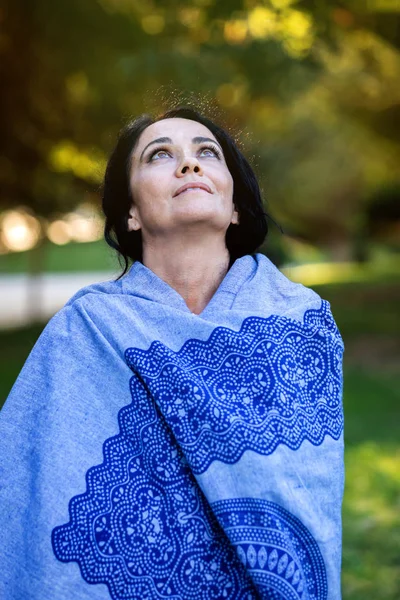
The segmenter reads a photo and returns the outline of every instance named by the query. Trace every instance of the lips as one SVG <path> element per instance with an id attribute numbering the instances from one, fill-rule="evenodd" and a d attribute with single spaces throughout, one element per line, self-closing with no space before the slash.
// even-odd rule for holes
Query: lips
<path id="1" fill-rule="evenodd" d="M 175 193 L 173 197 L 177 196 L 183 192 L 191 188 L 191 189 L 196 188 L 202 189 L 211 194 L 212 192 L 209 186 L 203 183 L 195 182 L 190 182 L 180 187 Z"/>

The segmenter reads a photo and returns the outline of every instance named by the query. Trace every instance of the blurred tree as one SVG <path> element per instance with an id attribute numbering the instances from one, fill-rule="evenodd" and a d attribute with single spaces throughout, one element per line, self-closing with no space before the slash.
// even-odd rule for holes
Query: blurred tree
<path id="1" fill-rule="evenodd" d="M 400 182 L 378 190 L 373 194 L 367 206 L 366 213 L 365 225 L 367 229 L 367 234 L 370 238 L 377 239 L 387 239 L 395 247 L 400 248 Z"/>
<path id="2" fill-rule="evenodd" d="M 129 115 L 151 110 L 157 112 L 175 101 L 190 99 L 240 133 L 245 151 L 253 158 L 273 213 L 290 230 L 312 243 L 325 245 L 334 257 L 348 257 L 371 191 L 398 174 L 400 146 L 399 35 L 399 13 L 394 2 L 392 12 L 383 12 L 384 3 L 347 0 L 339 3 L 305 0 L 192 0 L 183 5 L 176 0 L 135 0 L 49 1 L 3 0 L 1 11 L 0 68 L 3 92 L 0 98 L 0 178 L 2 207 L 27 205 L 39 216 L 50 218 L 58 212 L 66 212 L 86 198 L 91 199 L 101 181 L 105 160 L 119 127 Z"/>

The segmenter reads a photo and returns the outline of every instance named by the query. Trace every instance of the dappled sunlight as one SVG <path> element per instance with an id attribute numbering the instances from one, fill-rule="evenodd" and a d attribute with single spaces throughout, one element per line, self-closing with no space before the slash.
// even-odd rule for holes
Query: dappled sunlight
<path id="1" fill-rule="evenodd" d="M 178 18 L 181 23 L 185 26 L 189 28 L 194 28 L 198 27 L 202 25 L 205 19 L 205 15 L 203 10 L 198 7 L 189 6 L 185 6 L 178 11 Z"/>
<path id="2" fill-rule="evenodd" d="M 367 275 L 365 267 L 352 263 L 330 263 L 325 262 L 321 263 L 309 264 L 284 267 L 282 270 L 291 280 L 302 283 L 305 285 L 313 285 L 342 282 L 347 281 L 361 281 L 367 279 Z"/>
<path id="3" fill-rule="evenodd" d="M 400 272 L 400 259 L 394 255 L 392 258 L 384 262 L 361 264 L 354 262 L 325 262 L 283 267 L 282 270 L 287 277 L 293 281 L 301 283 L 309 286 L 335 283 L 358 282 L 368 281 L 380 276 L 386 276 L 392 274 L 397 276 Z"/>
<path id="4" fill-rule="evenodd" d="M 278 9 L 278 10 L 287 8 L 292 5 L 298 3 L 298 0 L 270 0 L 270 4 L 276 9 Z"/>
<path id="5" fill-rule="evenodd" d="M 66 140 L 55 145 L 50 152 L 49 157 L 49 162 L 52 169 L 58 172 L 63 173 L 69 172 L 74 175 L 81 178 L 92 182 L 99 183 L 102 181 L 106 162 L 105 157 L 98 151 L 90 153 L 78 148 L 73 142 Z"/>
<path id="6" fill-rule="evenodd" d="M 284 247 L 288 256 L 290 256 L 293 263 L 294 264 L 290 266 L 320 263 L 327 261 L 327 255 L 323 250 L 303 240 L 300 240 L 286 235 L 286 239 L 283 240 Z"/>
<path id="7" fill-rule="evenodd" d="M 278 30 L 278 22 L 277 13 L 272 10 L 262 6 L 257 6 L 248 13 L 248 26 L 250 34 L 255 39 L 259 38 L 260 39 L 266 38 L 277 34 Z"/>
<path id="8" fill-rule="evenodd" d="M 400 4 L 399 0 L 368 0 L 368 6 L 371 11 L 382 12 L 400 12 Z"/>
<path id="9" fill-rule="evenodd" d="M 341 91 L 341 96 L 337 98 L 345 105 L 364 107 L 375 111 L 384 109 L 400 101 L 400 90 L 398 84 L 400 69 L 400 55 L 399 51 L 380 37 L 370 31 L 363 29 L 356 29 L 336 35 L 336 47 L 334 51 L 324 40 L 319 40 L 316 46 L 316 51 L 326 70 L 324 81 L 330 91 L 337 94 Z"/>
<path id="10" fill-rule="evenodd" d="M 311 16 L 303 12 L 296 10 L 291 10 L 284 14 L 283 15 L 281 21 L 281 27 L 283 42 L 287 52 L 295 57 L 297 56 L 301 56 L 311 48 L 314 41 L 313 22 Z"/>
<path id="11" fill-rule="evenodd" d="M 141 25 L 146 34 L 152 35 L 156 35 L 162 32 L 165 26 L 165 17 L 161 14 L 151 14 L 144 16 L 141 20 Z"/>
<path id="12" fill-rule="evenodd" d="M 313 46 L 315 36 L 312 16 L 306 12 L 291 8 L 292 1 L 276 0 L 271 7 L 257 5 L 248 9 L 247 14 L 243 12 L 241 18 L 227 19 L 224 24 L 224 37 L 229 43 L 240 44 L 250 39 L 259 40 L 273 39 L 282 44 L 286 52 L 294 58 L 302 58 Z"/>
<path id="13" fill-rule="evenodd" d="M 233 44 L 239 44 L 243 42 L 247 37 L 248 27 L 246 19 L 233 19 L 225 22 L 224 25 L 224 36 L 226 41 Z"/>

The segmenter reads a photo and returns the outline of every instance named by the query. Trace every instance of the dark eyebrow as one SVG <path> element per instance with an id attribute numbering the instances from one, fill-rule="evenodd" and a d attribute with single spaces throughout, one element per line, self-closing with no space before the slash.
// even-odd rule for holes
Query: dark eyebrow
<path id="1" fill-rule="evenodd" d="M 156 139 L 152 141 L 148 144 L 146 146 L 143 150 L 140 156 L 140 161 L 141 161 L 144 154 L 148 147 L 155 144 L 162 143 L 173 143 L 170 137 L 162 137 Z M 211 142 L 217 145 L 221 150 L 222 152 L 222 149 L 220 145 L 217 141 L 210 138 L 202 137 L 203 136 L 199 136 L 192 139 L 193 143 L 197 144 L 205 142 Z"/>
<path id="2" fill-rule="evenodd" d="M 140 161 L 141 161 L 144 154 L 148 147 L 154 144 L 163 143 L 172 143 L 172 142 L 171 138 L 167 137 L 160 137 L 162 138 L 158 138 L 152 141 L 148 144 L 146 146 L 143 150 L 140 156 Z"/>
<path id="3" fill-rule="evenodd" d="M 204 137 L 199 136 L 192 139 L 192 142 L 197 144 L 205 142 L 211 142 L 217 145 L 221 150 L 222 152 L 222 148 L 220 145 L 217 141 L 210 138 Z"/>

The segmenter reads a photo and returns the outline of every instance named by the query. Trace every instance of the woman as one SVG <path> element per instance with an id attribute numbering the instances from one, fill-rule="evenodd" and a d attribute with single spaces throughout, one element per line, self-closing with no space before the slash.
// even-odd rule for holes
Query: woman
<path id="1" fill-rule="evenodd" d="M 177 108 L 154 120 L 144 115 L 123 130 L 106 170 L 103 201 L 106 239 L 124 258 L 124 276 L 118 280 L 84 288 L 50 321 L 28 359 L 1 414 L 2 506 L 1 547 L 2 599 L 153 599 L 290 599 L 335 600 L 340 599 L 341 505 L 343 487 L 342 340 L 327 303 L 309 288 L 290 282 L 264 255 L 254 254 L 268 232 L 258 184 L 249 165 L 225 131 L 191 109 Z"/>

